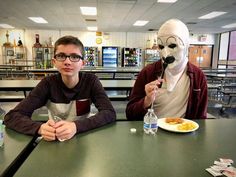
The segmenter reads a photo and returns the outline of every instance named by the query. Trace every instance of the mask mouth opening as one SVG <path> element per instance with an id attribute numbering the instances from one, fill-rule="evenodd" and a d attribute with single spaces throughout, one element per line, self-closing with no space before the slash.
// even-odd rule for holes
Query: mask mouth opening
<path id="1" fill-rule="evenodd" d="M 169 64 L 173 63 L 175 61 L 175 57 L 173 56 L 167 56 L 166 58 L 164 57 L 161 59 L 164 61 L 163 66 L 163 71 L 164 69 L 163 73 L 168 65 Z"/>
<path id="2" fill-rule="evenodd" d="M 161 77 L 164 77 L 164 72 L 168 65 L 169 64 L 173 63 L 175 61 L 175 57 L 173 56 L 168 56 L 166 57 L 167 58 L 163 57 L 164 64 L 163 62 L 163 72 L 162 70 L 163 76 Z"/>
<path id="3" fill-rule="evenodd" d="M 173 63 L 175 61 L 175 57 L 173 56 L 167 56 L 166 58 L 164 57 L 162 58 L 164 62 L 164 64 L 168 65 L 169 64 Z"/>

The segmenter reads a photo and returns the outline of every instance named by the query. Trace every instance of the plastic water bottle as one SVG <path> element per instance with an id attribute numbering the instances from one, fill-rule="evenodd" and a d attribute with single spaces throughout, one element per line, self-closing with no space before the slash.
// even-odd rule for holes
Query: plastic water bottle
<path id="1" fill-rule="evenodd" d="M 144 119 L 144 126 L 143 128 L 145 133 L 148 134 L 154 134 L 152 135 L 156 134 L 156 133 L 158 129 L 158 119 L 153 109 L 148 109 L 148 112 L 145 114 Z"/>
<path id="2" fill-rule="evenodd" d="M 145 116 L 144 115 L 144 120 L 143 129 L 146 134 L 149 134 L 150 130 L 150 118 L 147 114 L 149 113 L 147 112 Z"/>
<path id="3" fill-rule="evenodd" d="M 4 133 L 3 135 L 4 131 L 4 127 L 3 122 L 4 121 L 0 120 L 0 147 L 3 147 L 4 143 Z"/>

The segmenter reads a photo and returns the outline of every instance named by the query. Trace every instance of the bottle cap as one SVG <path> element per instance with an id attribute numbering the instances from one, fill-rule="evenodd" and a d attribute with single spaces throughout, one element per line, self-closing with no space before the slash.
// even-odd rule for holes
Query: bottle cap
<path id="1" fill-rule="evenodd" d="M 130 131 L 131 133 L 135 133 L 136 131 L 136 129 L 135 128 L 131 128 Z"/>
<path id="2" fill-rule="evenodd" d="M 153 108 L 149 108 L 148 111 L 150 112 L 154 112 L 154 109 Z"/>

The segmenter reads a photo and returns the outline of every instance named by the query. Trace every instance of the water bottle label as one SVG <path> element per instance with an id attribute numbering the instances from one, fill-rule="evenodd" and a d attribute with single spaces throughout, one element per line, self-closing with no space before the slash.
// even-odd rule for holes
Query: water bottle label
<path id="1" fill-rule="evenodd" d="M 148 129 L 149 127 L 150 129 L 150 124 L 146 123 L 144 123 L 144 128 Z"/>
<path id="2" fill-rule="evenodd" d="M 0 132 L 0 147 L 4 146 L 3 145 L 3 132 Z"/>
<path id="3" fill-rule="evenodd" d="M 151 128 L 157 128 L 158 127 L 156 123 L 155 124 L 151 124 Z"/>
<path id="4" fill-rule="evenodd" d="M 3 147 L 3 142 L 4 144 L 3 140 L 4 142 L 4 137 L 3 133 L 4 127 L 2 124 L 2 120 L 0 120 L 0 147 Z"/>

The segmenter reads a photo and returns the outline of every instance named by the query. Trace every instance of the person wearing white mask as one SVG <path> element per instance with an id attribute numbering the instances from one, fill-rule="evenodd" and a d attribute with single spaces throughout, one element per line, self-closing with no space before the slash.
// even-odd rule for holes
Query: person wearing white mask
<path id="1" fill-rule="evenodd" d="M 126 108 L 126 115 L 128 120 L 142 120 L 148 109 L 153 104 L 153 108 L 156 114 L 159 118 L 168 117 L 180 117 L 190 119 L 202 119 L 207 118 L 207 106 L 208 102 L 207 95 L 207 82 L 204 73 L 199 68 L 188 62 L 189 32 L 187 26 L 181 21 L 177 19 L 170 19 L 163 24 L 159 30 L 157 36 L 157 44 L 159 49 L 161 60 L 160 60 L 149 65 L 142 69 L 138 76 L 131 93 L 129 101 Z"/>

